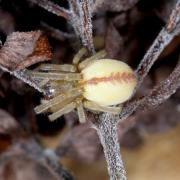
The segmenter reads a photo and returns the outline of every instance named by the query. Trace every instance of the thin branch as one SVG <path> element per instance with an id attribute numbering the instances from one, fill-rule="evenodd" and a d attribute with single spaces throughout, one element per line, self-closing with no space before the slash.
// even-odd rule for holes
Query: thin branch
<path id="1" fill-rule="evenodd" d="M 91 0 L 80 0 L 82 1 L 74 0 L 69 0 L 69 4 L 71 13 L 71 17 L 70 21 L 73 26 L 76 33 L 81 39 L 84 46 L 92 53 L 94 53 L 94 49 L 92 31 L 92 13 L 91 4 L 92 6 Z"/>
<path id="2" fill-rule="evenodd" d="M 174 35 L 169 34 L 164 27 L 160 32 L 151 46 L 140 63 L 136 71 L 136 72 L 138 79 L 138 83 L 137 87 L 139 87 L 148 73 L 150 69 L 161 53 L 167 45 L 171 42 L 174 37 Z"/>
<path id="3" fill-rule="evenodd" d="M 94 126 L 95 130 L 96 129 L 102 145 L 103 147 L 104 152 L 108 167 L 109 177 L 110 175 L 110 180 L 126 180 L 126 174 L 121 156 L 120 152 L 120 148 L 118 140 L 117 127 L 115 123 L 114 123 L 111 115 L 107 114 L 106 113 L 106 117 L 99 123 Z"/>
<path id="4" fill-rule="evenodd" d="M 60 30 L 50 26 L 47 24 L 43 22 L 41 22 L 41 25 L 42 27 L 50 36 L 55 38 L 61 41 L 63 41 L 67 39 L 73 40 L 77 38 L 76 37 L 75 34 L 72 34 L 61 31 Z"/>
<path id="5" fill-rule="evenodd" d="M 30 74 L 27 73 L 26 69 L 22 70 L 15 71 L 11 71 L 6 68 L 2 66 L 0 66 L 0 70 L 1 69 L 4 71 L 9 73 L 19 79 L 23 81 L 24 82 L 37 90 L 47 96 L 49 96 L 49 91 L 44 89 L 39 86 L 39 82 L 33 79 Z"/>
<path id="6" fill-rule="evenodd" d="M 172 40 L 177 35 L 180 33 L 180 26 L 179 28 L 180 20 L 180 0 L 178 0 L 178 1 L 170 16 L 167 24 L 165 28 L 162 29 L 157 37 L 145 55 L 138 67 L 136 71 L 138 78 L 138 88 L 148 73 L 150 69 L 154 63 L 158 58 L 161 53 L 165 48 Z"/>
<path id="7" fill-rule="evenodd" d="M 151 90 L 149 94 L 144 97 L 140 98 L 140 99 L 129 102 L 126 104 L 125 105 L 120 115 L 116 117 L 117 120 L 121 119 L 121 122 L 131 115 L 135 110 L 143 110 L 147 109 L 154 108 L 158 105 L 162 103 L 166 100 L 173 94 L 177 91 L 176 90 L 180 87 L 180 59 L 179 57 L 179 61 L 176 67 L 166 80 L 156 86 Z"/>
<path id="8" fill-rule="evenodd" d="M 70 17 L 70 11 L 65 9 L 66 8 L 63 8 L 52 2 L 47 0 L 32 0 L 30 1 L 39 5 L 39 6 L 54 14 L 58 16 L 64 17 L 65 19 L 69 19 Z"/>
<path id="9" fill-rule="evenodd" d="M 83 43 L 88 47 L 89 47 L 89 50 L 94 53 L 94 48 L 92 34 L 92 17 L 91 10 L 92 12 L 90 5 L 90 1 L 88 0 L 82 0 L 82 2 L 80 2 L 81 10 L 80 9 L 81 14 L 80 12 L 81 21 L 80 19 L 81 23 L 81 29 L 82 27 L 81 32 L 82 30 L 81 35 L 83 37 L 85 38 L 82 38 Z"/>

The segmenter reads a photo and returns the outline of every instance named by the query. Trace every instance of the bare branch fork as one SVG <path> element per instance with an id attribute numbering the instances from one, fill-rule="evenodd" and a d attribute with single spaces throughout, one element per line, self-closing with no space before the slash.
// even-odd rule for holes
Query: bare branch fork
<path id="1" fill-rule="evenodd" d="M 68 0 L 69 5 L 69 9 L 66 9 L 59 6 L 48 0 L 28 0 L 36 4 L 50 12 L 58 16 L 59 16 L 63 17 L 69 21 L 69 22 L 73 27 L 76 34 L 77 35 L 80 37 L 83 44 L 91 53 L 94 53 L 94 49 L 92 31 L 92 0 Z"/>
<path id="2" fill-rule="evenodd" d="M 179 62 L 174 70 L 166 80 L 152 89 L 152 91 L 146 96 L 140 99 L 131 101 L 124 104 L 124 107 L 121 113 L 117 116 L 106 113 L 94 116 L 95 122 L 93 126 L 97 131 L 104 149 L 105 156 L 107 162 L 109 175 L 111 180 L 122 180 L 126 179 L 126 175 L 122 159 L 121 160 L 120 147 L 118 141 L 117 130 L 117 126 L 118 122 L 121 122 L 131 115 L 133 112 L 139 108 L 144 109 L 148 108 L 152 108 L 157 105 L 161 103 L 170 97 L 180 86 L 180 64 Z M 175 7 L 172 12 L 170 16 L 169 20 L 166 26 L 162 29 L 153 43 L 145 55 L 138 67 L 136 71 L 138 79 L 138 84 L 137 89 L 143 81 L 152 66 L 166 46 L 171 42 L 174 37 L 180 33 L 180 27 L 179 29 L 180 19 L 180 0 L 178 0 Z"/>

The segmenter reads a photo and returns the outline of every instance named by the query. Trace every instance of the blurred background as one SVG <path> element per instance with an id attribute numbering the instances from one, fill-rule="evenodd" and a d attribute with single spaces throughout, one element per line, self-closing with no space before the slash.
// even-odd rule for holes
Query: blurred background
<path id="1" fill-rule="evenodd" d="M 64 179 L 91 180 L 108 180 L 108 176 L 103 151 L 95 130 L 91 126 L 90 119 L 83 125 L 79 125 L 76 113 L 72 112 L 60 118 L 54 122 L 49 122 L 46 114 L 36 115 L 33 109 L 40 101 L 43 95 L 14 77 L 0 70 L 0 180 L 25 180 L 58 179 L 56 173 Z M 119 125 L 118 132 L 122 155 L 129 180 L 157 180 L 161 179 L 166 180 L 180 180 L 180 143 L 179 139 L 180 135 L 180 89 L 171 97 L 165 103 L 154 109 L 143 112 L 138 112 L 129 117 L 125 123 Z M 106 0 L 98 0 L 94 1 L 93 14 L 93 27 L 94 42 L 98 49 L 106 49 L 109 57 L 124 61 L 135 69 L 151 44 L 167 21 L 168 17 L 177 0 L 158 0 L 154 1 L 150 0 L 116 0 L 112 1 Z M 40 7 L 32 0 L 0 0 L 0 39 L 3 45 L 8 35 L 15 31 L 26 31 L 41 30 L 47 35 L 53 54 L 53 63 L 71 63 L 74 54 L 78 51 L 81 46 L 80 42 L 74 33 L 71 25 L 62 17 L 58 17 Z M 180 38 L 178 35 L 162 53 L 136 94 L 136 97 L 146 95 L 153 87 L 161 82 L 171 73 L 177 62 L 180 50 Z M 55 150 L 60 166 L 54 164 L 52 153 L 43 153 L 50 149 Z M 68 2 L 65 0 L 53 0 L 53 2 L 64 8 L 68 8 Z M 38 64 L 31 67 L 31 69 L 38 66 Z"/>

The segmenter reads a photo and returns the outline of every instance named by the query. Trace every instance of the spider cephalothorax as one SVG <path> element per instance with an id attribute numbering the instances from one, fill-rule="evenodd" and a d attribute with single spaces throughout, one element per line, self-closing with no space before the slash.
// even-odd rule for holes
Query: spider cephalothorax
<path id="1" fill-rule="evenodd" d="M 78 114 L 80 122 L 85 122 L 85 116 L 84 107 L 88 109 L 93 111 L 97 111 L 113 113 L 119 113 L 121 110 L 121 106 L 117 105 L 126 101 L 130 98 L 133 93 L 134 89 L 136 85 L 136 77 L 132 69 L 128 65 L 123 62 L 117 60 L 109 59 L 103 59 L 106 55 L 105 51 L 101 51 L 90 57 L 81 62 L 80 61 L 86 52 L 86 49 L 81 49 L 75 56 L 73 60 L 73 65 L 67 64 L 62 65 L 50 64 L 43 64 L 39 66 L 37 71 L 31 71 L 32 76 L 40 80 L 40 86 L 45 86 L 45 85 L 49 87 L 53 97 L 49 100 L 42 100 L 42 104 L 35 108 L 36 113 L 40 113 L 48 111 L 53 113 L 49 115 L 49 119 L 52 121 L 65 114 L 73 110 L 73 109 L 77 109 Z"/>

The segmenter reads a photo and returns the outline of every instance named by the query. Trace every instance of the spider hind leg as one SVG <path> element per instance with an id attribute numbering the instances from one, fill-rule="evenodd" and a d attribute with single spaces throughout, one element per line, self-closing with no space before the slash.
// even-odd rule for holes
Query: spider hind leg
<path id="1" fill-rule="evenodd" d="M 61 64 L 63 65 L 55 64 L 41 64 L 38 68 L 39 71 L 53 71 L 68 72 L 76 72 L 77 70 L 75 66 L 70 64 Z"/>
<path id="2" fill-rule="evenodd" d="M 70 112 L 74 109 L 76 108 L 76 103 L 74 102 L 72 102 L 68 104 L 62 108 L 48 116 L 51 122 L 52 121 L 53 121 L 65 114 L 69 113 Z"/>

